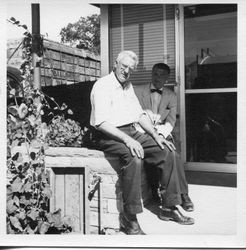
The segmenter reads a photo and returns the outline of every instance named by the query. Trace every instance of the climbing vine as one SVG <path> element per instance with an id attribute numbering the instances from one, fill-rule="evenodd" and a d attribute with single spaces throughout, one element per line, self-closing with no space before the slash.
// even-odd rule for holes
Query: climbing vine
<path id="1" fill-rule="evenodd" d="M 55 117 L 51 111 L 49 103 L 46 96 L 38 89 L 33 86 L 32 49 L 32 36 L 27 27 L 12 17 L 9 22 L 22 28 L 25 30 L 22 45 L 24 59 L 20 68 L 23 79 L 18 88 L 7 88 L 8 103 L 7 110 L 7 208 L 7 233 L 14 234 L 36 234 L 59 233 L 67 233 L 73 231 L 73 226 L 69 217 L 62 217 L 60 209 L 53 213 L 49 211 L 49 201 L 52 194 L 50 184 L 48 171 L 45 167 L 45 157 L 44 153 L 50 141 L 52 141 L 50 134 L 50 125 Z M 51 113 L 50 124 L 43 122 L 42 116 L 45 116 L 44 110 L 49 111 L 48 117 Z M 79 137 L 80 129 L 72 122 L 77 132 L 77 137 Z"/>

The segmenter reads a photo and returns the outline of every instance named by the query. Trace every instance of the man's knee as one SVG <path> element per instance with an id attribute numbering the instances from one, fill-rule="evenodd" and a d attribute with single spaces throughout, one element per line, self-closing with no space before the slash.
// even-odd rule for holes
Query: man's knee
<path id="1" fill-rule="evenodd" d="M 126 154 L 125 154 L 123 158 L 121 159 L 122 161 L 122 165 L 124 170 L 132 171 L 136 172 L 134 171 L 138 171 L 140 172 L 142 164 L 142 159 L 137 157 L 138 156 L 132 156 L 130 152 Z"/>

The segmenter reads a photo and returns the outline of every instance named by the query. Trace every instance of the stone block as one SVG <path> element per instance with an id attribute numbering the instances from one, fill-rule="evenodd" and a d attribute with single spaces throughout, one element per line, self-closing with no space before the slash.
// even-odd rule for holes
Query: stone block
<path id="1" fill-rule="evenodd" d="M 109 228 L 119 229 L 119 214 L 115 214 L 105 213 L 107 214 L 103 214 L 102 223 L 102 227 Z"/>
<path id="2" fill-rule="evenodd" d="M 123 211 L 123 206 L 122 199 L 107 199 L 108 206 L 107 211 L 108 213 L 113 214 L 118 214 Z"/>

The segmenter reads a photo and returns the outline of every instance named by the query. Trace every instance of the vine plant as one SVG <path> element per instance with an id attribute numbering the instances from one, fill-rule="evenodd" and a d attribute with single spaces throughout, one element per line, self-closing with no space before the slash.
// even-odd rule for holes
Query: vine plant
<path id="1" fill-rule="evenodd" d="M 49 128 L 46 123 L 42 122 L 42 115 L 44 115 L 44 107 L 48 108 L 48 103 L 42 91 L 33 87 L 32 64 L 32 36 L 26 25 L 22 25 L 13 17 L 8 21 L 24 29 L 23 48 L 24 59 L 20 69 L 24 80 L 20 83 L 20 91 L 17 93 L 16 89 L 8 89 L 8 93 L 9 101 L 7 109 L 7 205 L 7 233 L 14 234 L 36 234 L 59 233 L 67 233 L 72 231 L 73 227 L 70 218 L 61 216 L 61 209 L 58 210 L 53 213 L 49 211 L 49 200 L 52 194 L 49 182 L 49 177 L 47 169 L 45 167 L 45 163 L 44 150 L 48 147 L 47 140 L 49 133 Z"/>

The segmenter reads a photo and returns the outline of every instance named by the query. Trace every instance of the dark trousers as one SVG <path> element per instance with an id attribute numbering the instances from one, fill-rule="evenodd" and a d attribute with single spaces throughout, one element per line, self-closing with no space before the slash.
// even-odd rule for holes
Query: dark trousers
<path id="1" fill-rule="evenodd" d="M 136 156 L 132 156 L 129 149 L 125 145 L 125 144 L 112 139 L 105 135 L 99 133 L 97 136 L 97 148 L 108 154 L 117 156 L 120 160 L 120 166 L 114 166 L 114 168 L 121 180 L 124 212 L 135 214 L 142 212 L 141 193 L 141 175 L 142 167 L 146 168 L 147 174 L 149 169 L 159 169 L 161 174 L 160 177 L 160 183 L 163 188 L 164 186 L 165 191 L 162 196 L 162 201 L 165 206 L 173 206 L 181 204 L 181 193 L 187 193 L 188 191 L 187 183 L 185 177 L 183 166 L 181 166 L 179 158 L 175 152 L 171 152 L 165 145 L 163 151 L 149 135 L 138 132 L 132 124 L 124 126 L 118 128 L 142 144 L 144 151 L 144 159 L 141 159 Z"/>

